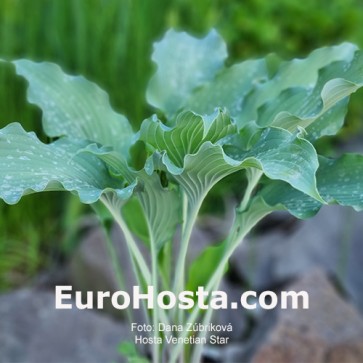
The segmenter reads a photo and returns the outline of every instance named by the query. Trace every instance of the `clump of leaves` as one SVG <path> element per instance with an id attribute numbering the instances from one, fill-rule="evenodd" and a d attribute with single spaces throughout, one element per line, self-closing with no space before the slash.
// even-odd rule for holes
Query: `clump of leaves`
<path id="1" fill-rule="evenodd" d="M 177 293 L 193 285 L 193 275 L 187 282 L 188 272 L 203 268 L 203 262 L 213 257 L 217 263 L 207 265 L 198 281 L 209 291 L 217 289 L 231 254 L 249 231 L 264 217 L 275 210 L 285 209 L 298 218 L 307 218 L 315 215 L 323 204 L 340 204 L 360 210 L 363 205 L 363 155 L 347 154 L 335 160 L 318 155 L 312 143 L 324 136 L 336 134 L 343 125 L 350 95 L 363 85 L 363 53 L 350 43 L 316 50 L 305 59 L 283 61 L 276 57 L 245 61 L 229 67 L 224 66 L 227 55 L 226 45 L 214 29 L 202 39 L 194 38 L 187 34 L 169 30 L 161 41 L 155 44 L 153 58 L 158 67 L 147 88 L 147 100 L 167 121 L 163 122 L 155 115 L 144 121 L 136 134 L 125 117 L 113 111 L 105 92 L 84 78 L 65 75 L 57 65 L 20 60 L 13 61 L 18 74 L 29 82 L 28 101 L 42 108 L 44 132 L 56 141 L 47 144 L 40 142 L 34 133 L 25 131 L 17 122 L 0 129 L 0 197 L 11 205 L 27 194 L 55 190 L 66 190 L 78 195 L 82 203 L 93 204 L 102 217 L 106 209 L 123 231 L 140 285 L 153 285 L 156 292 L 162 289 Z M 203 201 L 211 188 L 227 176 L 241 170 L 246 170 L 247 183 L 241 203 L 236 207 L 234 220 L 228 237 L 218 246 L 206 249 L 189 267 L 185 264 L 191 233 Z M 204 314 L 197 306 L 190 311 L 146 311 L 152 323 L 164 322 L 179 324 L 210 321 L 211 313 Z M 166 357 L 169 362 L 175 362 L 183 355 L 184 345 L 154 345 L 152 354 L 154 363 Z M 184 351 L 195 362 L 200 360 L 201 346 Z M 136 237 L 143 239 L 150 251 L 150 259 L 142 255 Z M 178 225 L 182 228 L 177 252 L 172 242 Z M 186 337 L 188 333 L 183 331 L 179 337 Z M 241 179 L 241 187 L 246 185 L 246 181 Z"/>

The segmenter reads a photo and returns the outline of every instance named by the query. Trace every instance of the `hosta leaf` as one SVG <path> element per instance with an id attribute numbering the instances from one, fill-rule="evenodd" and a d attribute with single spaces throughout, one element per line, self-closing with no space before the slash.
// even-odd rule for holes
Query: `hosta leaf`
<path id="1" fill-rule="evenodd" d="M 261 134 L 258 140 L 250 150 L 237 152 L 236 148 L 231 149 L 227 147 L 226 152 L 235 159 L 240 160 L 251 158 L 255 159 L 257 163 L 257 167 L 261 168 L 268 177 L 272 179 L 278 179 L 286 181 L 295 188 L 319 200 L 320 198 L 316 188 L 315 174 L 319 164 L 316 152 L 312 145 L 298 134 L 292 134 L 286 130 L 274 128 L 266 128 Z"/>
<path id="2" fill-rule="evenodd" d="M 227 169 L 231 169 L 229 173 L 233 172 L 230 166 L 235 164 L 231 158 L 231 164 L 224 165 L 224 157 L 229 158 L 224 153 L 220 145 L 213 150 L 213 144 L 226 137 L 237 130 L 227 114 L 218 108 L 212 115 L 206 116 L 201 116 L 189 111 L 183 112 L 176 117 L 176 123 L 174 127 L 167 127 L 155 118 L 145 120 L 141 128 L 140 135 L 140 139 L 149 145 L 160 154 L 160 162 L 186 190 L 192 204 L 198 203 L 204 194 L 210 187 L 224 176 Z M 190 176 L 188 170 L 197 167 L 201 173 L 195 176 L 195 170 Z M 216 164 L 220 163 L 221 169 L 210 163 L 211 162 Z M 203 158 L 205 164 L 197 166 L 200 162 Z M 195 161 L 193 156 L 199 154 Z"/>
<path id="3" fill-rule="evenodd" d="M 328 204 L 338 204 L 344 206 L 350 206 L 359 211 L 363 210 L 363 183 L 362 179 L 363 171 L 363 156 L 356 154 L 347 154 L 335 160 L 319 157 L 320 166 L 317 172 L 317 179 L 318 189 L 321 195 Z M 269 205 L 284 208 L 290 211 L 291 213 L 299 218 L 307 218 L 312 216 L 317 213 L 321 206 L 319 202 L 302 193 L 292 188 L 287 183 L 273 181 L 269 183 L 259 193 Z"/>
<path id="4" fill-rule="evenodd" d="M 122 214 L 125 221 L 131 231 L 141 240 L 149 246 L 150 241 L 149 237 L 149 233 L 146 220 L 144 214 L 142 207 L 139 201 L 135 195 L 123 206 L 122 210 Z M 137 216 L 137 218 L 134 217 Z"/>
<path id="5" fill-rule="evenodd" d="M 312 217 L 320 210 L 322 203 L 295 189 L 285 182 L 278 180 L 267 180 L 266 184 L 258 194 L 260 196 L 264 199 L 267 204 L 278 210 L 284 209 L 289 211 L 294 216 L 301 219 L 306 219 Z"/>
<path id="6" fill-rule="evenodd" d="M 180 184 L 187 195 L 191 206 L 198 205 L 203 199 L 208 191 L 219 181 L 223 178 L 245 167 L 254 166 L 252 162 L 250 163 L 247 162 L 242 166 L 240 162 L 234 160 L 225 155 L 221 145 L 214 145 L 209 142 L 205 142 L 196 154 L 187 154 L 184 159 L 183 167 L 177 167 L 170 159 L 167 153 L 163 155 L 162 161 L 168 171 L 177 181 Z"/>
<path id="7" fill-rule="evenodd" d="M 148 175 L 143 171 L 138 173 L 142 187 L 138 191 L 136 195 L 139 199 L 143 208 L 147 222 L 149 226 L 149 234 L 159 250 L 163 247 L 165 243 L 169 242 L 172 238 L 175 232 L 176 225 L 181 221 L 181 211 L 180 200 L 177 189 L 163 187 L 160 181 L 159 175 L 155 173 Z"/>
<path id="8" fill-rule="evenodd" d="M 229 117 L 218 109 L 212 116 L 201 116 L 191 112 L 184 112 L 176 119 L 176 125 L 172 128 L 167 128 L 160 122 L 154 119 L 146 120 L 141 129 L 140 138 L 151 145 L 162 154 L 162 161 L 168 171 L 182 186 L 193 205 L 197 203 L 213 185 L 226 176 L 241 169 L 250 167 L 261 169 L 269 178 L 285 180 L 299 190 L 321 200 L 316 188 L 315 173 L 318 167 L 318 162 L 315 150 L 309 142 L 285 130 L 272 128 L 263 131 L 257 143 L 247 151 L 239 149 L 238 138 L 234 138 L 235 145 L 230 145 L 234 127 Z M 180 150 L 176 155 L 175 150 Z"/>
<path id="9" fill-rule="evenodd" d="M 95 144 L 92 144 L 81 150 L 81 153 L 89 153 L 101 159 L 107 166 L 111 175 L 121 180 L 125 180 L 132 185 L 138 185 L 134 190 L 134 197 L 138 199 L 141 204 L 143 211 L 143 215 L 138 216 L 139 221 L 136 223 L 131 223 L 131 229 L 140 237 L 146 237 L 144 220 L 145 218 L 149 236 L 144 241 L 153 240 L 159 250 L 163 245 L 171 239 L 174 233 L 176 224 L 180 222 L 180 207 L 178 195 L 178 191 L 175 189 L 164 187 L 161 183 L 159 174 L 153 170 L 157 169 L 154 165 L 153 156 L 148 160 L 145 169 L 138 171 L 131 169 L 123 158 L 112 150 L 104 147 L 100 147 Z M 130 206 L 125 205 L 123 210 L 126 215 L 131 210 L 137 210 L 139 206 L 134 204 Z M 126 221 L 136 216 L 125 215 Z"/>
<path id="10" fill-rule="evenodd" d="M 276 102 L 276 98 L 284 91 L 293 88 L 299 88 L 311 90 L 315 87 L 319 76 L 319 70 L 334 62 L 338 61 L 351 62 L 357 49 L 354 45 L 347 43 L 338 46 L 321 48 L 314 51 L 305 59 L 296 59 L 282 63 L 279 69 L 273 77 L 268 81 L 263 83 L 247 96 L 243 104 L 243 116 L 240 120 L 239 126 L 241 127 L 250 121 L 258 119 L 258 109 L 263 105 L 269 102 Z"/>
<path id="11" fill-rule="evenodd" d="M 305 140 L 297 138 L 283 130 L 272 129 L 267 131 L 262 137 L 262 141 L 256 144 L 250 151 L 238 154 L 233 153 L 231 158 L 227 155 L 220 145 L 213 145 L 210 143 L 203 144 L 197 154 L 187 155 L 184 162 L 184 168 L 176 168 L 173 163 L 169 160 L 166 153 L 163 161 L 169 171 L 187 191 L 193 200 L 197 200 L 198 196 L 202 195 L 220 180 L 226 176 L 231 174 L 241 169 L 250 168 L 257 168 L 262 170 L 269 178 L 282 180 L 286 181 L 296 188 L 321 201 L 321 199 L 316 189 L 315 172 L 318 166 L 317 158 L 314 148 Z"/>
<path id="12" fill-rule="evenodd" d="M 333 160 L 321 157 L 319 160 L 321 166 L 318 171 L 318 187 L 322 195 L 327 202 L 334 205 L 336 203 L 345 206 L 350 206 L 359 211 L 363 209 L 363 181 L 362 177 L 363 173 L 363 155 L 355 154 L 346 154 L 336 160 Z"/>
<path id="13" fill-rule="evenodd" d="M 310 141 L 313 142 L 323 136 L 335 135 L 342 127 L 344 123 L 348 108 L 349 97 L 347 97 L 339 101 L 327 111 L 322 113 L 321 115 L 309 121 L 313 122 L 308 126 L 306 128 L 306 133 L 305 138 Z M 304 123 L 299 119 L 294 122 L 296 128 L 296 124 Z M 291 129 L 295 126 L 290 126 L 286 129 Z"/>
<path id="14" fill-rule="evenodd" d="M 15 64 L 17 73 L 22 76 L 29 82 L 28 94 L 28 101 L 42 108 L 43 114 L 43 124 L 44 130 L 48 136 L 53 137 L 68 136 L 74 139 L 86 139 L 109 146 L 122 153 L 126 153 L 132 141 L 133 132 L 130 125 L 124 116 L 113 111 L 110 105 L 108 95 L 96 85 L 80 76 L 71 76 L 64 73 L 59 66 L 51 63 L 37 63 L 26 60 L 19 60 L 12 62 Z"/>
<path id="15" fill-rule="evenodd" d="M 310 138 L 314 140 L 323 135 L 334 134 L 340 129 L 343 123 L 346 110 L 347 101 L 346 97 L 355 91 L 363 85 L 363 56 L 362 52 L 357 51 L 353 59 L 349 62 L 336 62 L 331 64 L 320 70 L 316 86 L 312 89 L 300 88 L 291 88 L 283 91 L 277 98 L 261 107 L 258 112 L 258 124 L 262 126 L 272 125 L 293 131 L 299 126 L 306 128 Z"/>
<path id="16" fill-rule="evenodd" d="M 96 156 L 100 159 L 107 165 L 109 169 L 109 173 L 114 177 L 119 179 L 125 181 L 130 184 L 136 182 L 136 176 L 134 172 L 130 169 L 125 158 L 121 155 L 113 150 L 112 148 L 98 145 L 93 143 L 94 144 L 89 144 L 82 148 L 78 150 L 78 153 L 88 153 L 92 154 Z"/>
<path id="17" fill-rule="evenodd" d="M 154 50 L 152 59 L 157 65 L 157 71 L 150 81 L 147 92 L 147 99 L 150 104 L 164 111 L 167 116 L 172 116 L 181 108 L 189 97 L 192 90 L 197 87 L 211 80 L 222 66 L 227 55 L 226 46 L 223 40 L 215 30 L 210 31 L 203 39 L 195 38 L 183 32 L 177 32 L 173 30 L 169 30 L 161 41 L 154 44 Z"/>
<path id="18" fill-rule="evenodd" d="M 134 185 L 124 188 L 122 183 L 118 180 L 111 178 L 105 165 L 95 157 L 84 153 L 79 155 L 78 151 L 82 144 L 78 143 L 74 144 L 66 139 L 61 139 L 49 145 L 41 143 L 33 133 L 28 133 L 17 123 L 13 123 L 0 130 L 0 197 L 9 204 L 17 203 L 22 196 L 26 194 L 48 190 L 67 190 L 78 194 L 83 203 L 95 203 L 104 192 L 114 192 L 122 199 L 127 199 L 132 193 Z"/>
<path id="19" fill-rule="evenodd" d="M 176 166 L 182 167 L 185 156 L 196 153 L 204 142 L 208 141 L 215 143 L 219 140 L 227 136 L 236 132 L 236 128 L 227 114 L 218 108 L 215 112 L 208 116 L 202 116 L 189 111 L 185 111 L 178 115 L 174 127 L 167 127 L 155 117 L 144 121 L 141 127 L 140 134 L 140 139 L 149 144 L 159 151 L 166 151 L 168 156 Z"/>
<path id="20" fill-rule="evenodd" d="M 258 86 L 260 82 L 266 81 L 268 74 L 265 59 L 247 61 L 237 64 L 225 69 L 219 73 L 213 81 L 198 89 L 192 94 L 185 106 L 186 108 L 201 114 L 209 114 L 213 112 L 215 107 L 226 108 L 232 117 L 238 121 L 242 116 L 242 102 L 246 95 L 254 88 Z"/>
<path id="21" fill-rule="evenodd" d="M 283 91 L 297 88 L 309 97 L 312 88 L 317 83 L 320 69 L 336 61 L 343 60 L 348 63 L 352 61 L 356 47 L 348 42 L 339 46 L 323 48 L 314 51 L 305 59 L 298 59 L 288 62 L 282 62 L 276 73 L 269 75 L 269 56 L 264 59 L 248 61 L 224 69 L 218 73 L 214 80 L 193 92 L 185 107 L 201 114 L 211 113 L 214 107 L 226 107 L 232 116 L 237 122 L 239 128 L 251 121 L 259 119 L 257 113 L 260 107 L 267 103 L 278 107 L 282 110 L 289 111 L 289 108 L 282 107 L 282 103 L 275 100 Z M 267 121 L 258 121 L 262 125 L 272 124 L 271 114 L 266 111 Z M 300 99 L 301 95 L 296 95 L 296 100 Z M 347 94 L 355 90 L 346 90 Z M 340 94 L 340 99 L 344 97 Z"/>

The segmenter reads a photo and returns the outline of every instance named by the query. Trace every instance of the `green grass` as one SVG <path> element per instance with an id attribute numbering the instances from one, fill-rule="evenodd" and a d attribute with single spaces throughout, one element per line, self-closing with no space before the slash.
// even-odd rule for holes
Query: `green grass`
<path id="1" fill-rule="evenodd" d="M 345 40 L 353 41 L 363 46 L 363 12 L 360 0 L 317 1 L 313 0 L 298 1 L 284 0 L 269 2 L 262 0 L 173 0 L 1 0 L 0 5 L 0 58 L 11 59 L 25 57 L 34 60 L 46 60 L 58 63 L 69 73 L 80 74 L 97 83 L 109 93 L 111 102 L 115 109 L 125 114 L 136 128 L 152 111 L 146 104 L 144 97 L 147 82 L 154 68 L 150 60 L 153 42 L 161 37 L 166 28 L 171 26 L 201 35 L 212 26 L 216 26 L 230 45 L 229 51 L 234 59 L 258 56 L 274 51 L 286 57 L 306 54 L 311 49 Z M 44 196 L 26 197 L 17 207 L 10 207 L 0 203 L 0 288 L 12 286 L 13 282 L 5 277 L 9 271 L 20 271 L 25 276 L 35 273 L 49 262 L 49 253 L 54 247 L 69 252 L 74 244 L 61 241 L 73 239 L 78 217 L 85 210 L 75 208 L 74 203 L 62 194 L 49 194 Z M 13 121 L 20 121 L 27 130 L 35 130 L 45 142 L 47 138 L 42 134 L 39 110 L 25 102 L 25 83 L 14 77 L 11 67 L 0 64 L 0 128 Z M 359 106 L 361 99 L 357 99 L 353 106 L 353 130 L 357 129 L 358 122 L 363 116 Z"/>

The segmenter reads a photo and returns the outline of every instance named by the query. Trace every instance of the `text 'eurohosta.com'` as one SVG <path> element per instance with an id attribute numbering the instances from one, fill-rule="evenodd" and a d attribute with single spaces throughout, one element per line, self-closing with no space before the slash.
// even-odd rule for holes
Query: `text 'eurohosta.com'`
<path id="1" fill-rule="evenodd" d="M 245 309 L 250 310 L 261 308 L 267 310 L 278 308 L 285 309 L 289 308 L 294 309 L 309 309 L 309 294 L 305 291 L 280 291 L 278 294 L 272 291 L 264 291 L 260 293 L 251 290 L 242 292 L 239 300 L 230 301 L 227 293 L 221 290 L 211 291 L 206 291 L 203 286 L 198 287 L 196 291 L 183 291 L 178 294 L 166 290 L 156 293 L 154 286 L 148 286 L 146 292 L 141 291 L 139 286 L 133 286 L 132 293 L 121 290 L 115 292 L 105 291 L 100 291 L 96 292 L 90 291 L 85 292 L 77 291 L 73 291 L 72 286 L 66 285 L 55 287 L 55 309 L 103 309 L 105 301 L 110 301 L 112 305 L 115 309 L 122 310 L 129 308 L 138 309 L 145 305 L 147 309 L 152 309 L 156 308 L 168 310 L 177 308 L 183 310 L 189 310 L 196 306 L 200 309 L 207 310 Z"/>

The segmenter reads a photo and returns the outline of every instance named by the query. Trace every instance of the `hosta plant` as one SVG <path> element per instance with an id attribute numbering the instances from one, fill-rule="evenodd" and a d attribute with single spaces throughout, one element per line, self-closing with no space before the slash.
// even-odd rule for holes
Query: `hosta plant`
<path id="1" fill-rule="evenodd" d="M 185 33 L 169 30 L 161 41 L 155 44 L 152 59 L 158 66 L 149 84 L 146 95 L 148 102 L 158 113 L 143 121 L 140 130 L 134 131 L 124 116 L 112 110 L 106 92 L 82 77 L 66 75 L 56 64 L 33 62 L 25 59 L 13 61 L 17 74 L 25 78 L 29 84 L 27 96 L 30 103 L 37 105 L 43 111 L 43 130 L 53 142 L 46 144 L 40 141 L 34 133 L 25 131 L 19 123 L 12 123 L 0 130 L 0 197 L 9 204 L 15 204 L 26 194 L 47 191 L 69 191 L 77 195 L 82 203 L 92 204 L 104 218 L 106 211 L 120 227 L 124 235 L 138 284 L 142 287 L 153 286 L 155 292 L 168 290 L 176 294 L 202 286 L 208 291 L 217 290 L 231 255 L 246 235 L 263 217 L 276 210 L 286 210 L 298 218 L 313 217 L 323 204 L 339 204 L 360 210 L 363 205 L 363 155 L 345 154 L 334 160 L 317 154 L 313 143 L 322 137 L 336 134 L 343 125 L 350 95 L 363 85 L 363 53 L 353 45 L 346 43 L 313 51 L 307 58 L 283 61 L 275 56 L 246 61 L 230 66 L 224 65 L 227 55 L 226 46 L 219 34 L 213 30 L 203 38 L 195 38 Z M 229 233 L 224 241 L 208 248 L 188 266 L 186 260 L 192 230 L 203 202 L 210 190 L 224 178 L 238 172 L 243 196 L 234 210 L 234 219 Z M 146 320 L 156 328 L 159 323 L 181 325 L 198 322 L 206 324 L 212 320 L 212 309 L 204 310 L 196 305 L 189 309 L 159 309 L 155 301 L 154 309 L 145 308 Z M 149 355 L 154 362 L 199 361 L 202 349 L 201 345 L 171 344 L 151 344 Z M 192 334 L 184 331 L 172 333 L 179 338 L 187 338 Z M 157 329 L 149 334 L 163 338 L 164 334 Z M 145 245 L 150 254 L 141 253 L 140 242 Z"/>

